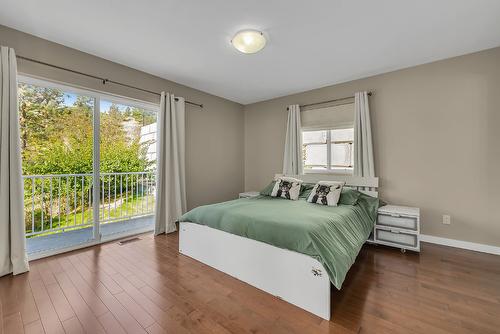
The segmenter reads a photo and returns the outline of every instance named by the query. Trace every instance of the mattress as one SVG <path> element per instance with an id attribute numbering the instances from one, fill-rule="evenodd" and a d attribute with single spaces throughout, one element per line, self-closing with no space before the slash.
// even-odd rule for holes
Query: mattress
<path id="1" fill-rule="evenodd" d="M 322 263 L 329 276 L 330 280 L 335 287 L 340 289 L 347 273 L 363 245 L 373 229 L 377 214 L 379 203 L 378 199 L 362 194 L 356 205 L 341 205 L 334 207 L 308 203 L 304 198 L 295 201 L 265 196 L 240 199 L 210 205 L 200 206 L 188 212 L 181 217 L 180 221 L 191 222 L 262 242 L 281 248 L 301 253 L 312 257 Z"/>

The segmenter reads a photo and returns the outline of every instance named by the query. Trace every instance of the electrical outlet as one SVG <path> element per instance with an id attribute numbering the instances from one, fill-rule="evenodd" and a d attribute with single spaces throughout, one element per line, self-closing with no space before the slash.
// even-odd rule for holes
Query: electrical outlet
<path id="1" fill-rule="evenodd" d="M 449 215 L 443 215 L 442 220 L 442 224 L 449 225 L 451 224 L 451 216 Z"/>

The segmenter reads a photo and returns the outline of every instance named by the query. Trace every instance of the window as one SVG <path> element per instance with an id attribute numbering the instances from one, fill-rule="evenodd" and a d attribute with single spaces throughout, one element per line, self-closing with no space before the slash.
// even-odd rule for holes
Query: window
<path id="1" fill-rule="evenodd" d="M 308 131 L 302 131 L 304 171 L 307 172 L 323 171 L 328 172 L 343 172 L 352 173 L 354 158 L 354 128 L 344 128 L 342 129 L 314 130 Z"/>
<path id="2" fill-rule="evenodd" d="M 34 78 L 19 76 L 19 102 L 22 166 L 24 185 L 25 233 L 28 238 L 59 233 L 69 233 L 74 230 L 85 228 L 88 233 L 80 234 L 85 240 L 74 239 L 81 243 L 106 237 L 106 233 L 128 233 L 138 228 L 147 229 L 154 227 L 153 219 L 143 220 L 140 227 L 131 219 L 153 215 L 155 199 L 156 123 L 158 106 L 154 104 L 64 85 Z M 113 223 L 113 227 L 100 234 L 99 225 Z"/>

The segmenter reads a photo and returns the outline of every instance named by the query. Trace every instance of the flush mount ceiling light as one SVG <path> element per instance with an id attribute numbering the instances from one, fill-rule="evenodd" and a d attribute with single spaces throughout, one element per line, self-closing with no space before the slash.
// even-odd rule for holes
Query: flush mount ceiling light
<path id="1" fill-rule="evenodd" d="M 239 51 L 246 54 L 252 54 L 258 52 L 263 49 L 266 44 L 266 40 L 262 32 L 255 30 L 244 30 L 239 32 L 235 35 L 231 41 L 232 45 Z"/>

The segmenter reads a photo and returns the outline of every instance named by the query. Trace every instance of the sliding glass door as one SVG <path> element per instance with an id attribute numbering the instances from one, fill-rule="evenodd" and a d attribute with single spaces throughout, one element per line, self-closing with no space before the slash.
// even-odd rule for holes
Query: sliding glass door
<path id="1" fill-rule="evenodd" d="M 83 243 L 93 239 L 92 227 L 94 222 L 92 193 L 93 175 L 93 132 L 95 100 L 91 97 L 57 88 L 30 83 L 20 82 L 19 87 L 19 100 L 22 162 L 24 185 L 26 234 L 28 238 L 46 237 L 63 232 L 81 230 L 70 240 L 61 240 L 60 246 L 67 246 L 72 242 Z M 39 251 L 48 246 L 53 238 L 45 238 L 47 243 L 31 243 L 34 248 L 29 251 Z"/>
<path id="2" fill-rule="evenodd" d="M 25 208 L 25 221 L 28 252 L 32 254 L 45 254 L 68 248 L 153 229 L 152 217 L 154 205 L 156 149 L 156 106 L 132 100 L 118 98 L 35 79 L 22 77 L 19 86 L 19 100 Z"/>
<path id="3" fill-rule="evenodd" d="M 101 234 L 105 237 L 141 230 L 151 229 L 153 220 L 149 217 L 153 214 L 154 206 L 156 151 L 156 120 L 157 112 L 133 105 L 126 101 L 102 99 L 100 103 L 100 183 L 101 187 L 100 202 L 100 224 Z"/>

